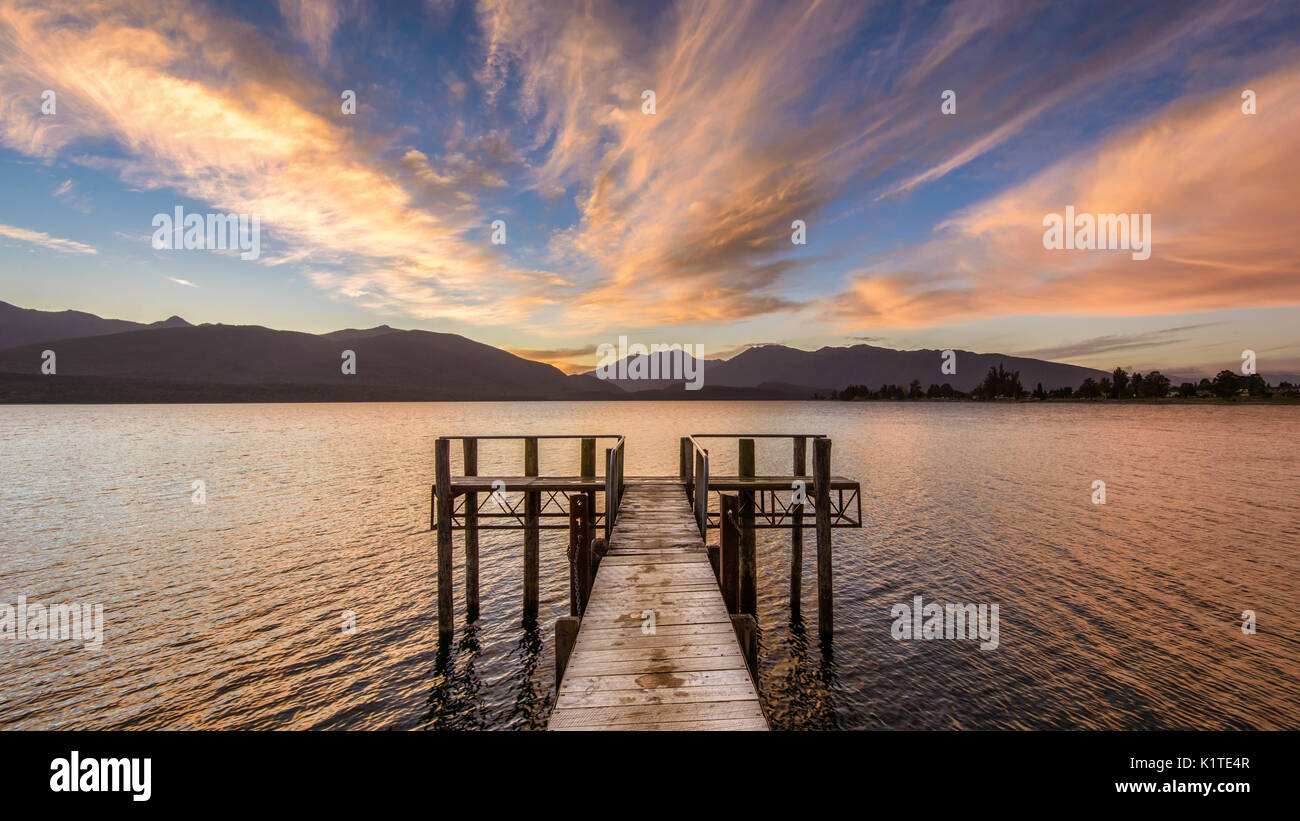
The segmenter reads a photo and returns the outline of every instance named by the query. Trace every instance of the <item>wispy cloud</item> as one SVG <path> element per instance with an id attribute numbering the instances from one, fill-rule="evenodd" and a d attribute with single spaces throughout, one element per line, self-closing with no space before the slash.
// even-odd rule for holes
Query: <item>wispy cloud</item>
<path id="1" fill-rule="evenodd" d="M 1131 334 L 1116 334 L 1099 336 L 1055 346 L 1020 352 L 1021 356 L 1045 359 L 1067 359 L 1092 356 L 1097 354 L 1146 349 L 1182 343 L 1186 341 L 1186 337 L 1177 335 L 1189 331 L 1213 326 L 1220 323 L 1199 323 L 1197 324 Z"/>
<path id="2" fill-rule="evenodd" d="M 421 202 L 420 181 L 404 179 L 402 163 L 386 157 L 381 139 L 357 134 L 339 112 L 337 92 L 295 70 L 265 38 L 245 23 L 213 17 L 202 7 L 156 6 L 116 0 L 94 5 L 56 1 L 37 5 L 0 0 L 0 86 L 5 96 L 0 139 L 8 147 L 41 159 L 67 158 L 120 177 L 125 184 L 144 190 L 170 189 L 223 211 L 258 214 L 277 242 L 264 250 L 275 260 L 302 250 L 317 269 L 310 280 L 342 298 L 364 292 L 362 305 L 427 318 L 461 316 L 470 307 L 480 323 L 515 321 L 560 296 L 539 284 L 534 271 L 518 270 L 484 240 L 488 220 L 467 203 L 463 209 L 435 209 Z M 484 183 L 482 167 L 469 157 L 429 160 L 444 186 L 471 192 Z M 59 116 L 43 118 L 32 101 L 47 87 L 59 88 Z M 302 22 L 314 43 L 323 43 L 323 27 Z M 485 154 L 500 149 L 489 140 L 468 146 Z"/>
<path id="3" fill-rule="evenodd" d="M 46 233 L 7 225 L 0 224 L 0 237 L 4 237 L 66 253 L 97 254 L 97 250 L 90 245 L 67 239 L 52 236 Z"/>
<path id="4" fill-rule="evenodd" d="M 860 324 L 864 319 L 892 326 L 919 326 L 993 316 L 1061 314 L 1123 316 L 1188 313 L 1238 307 L 1300 305 L 1300 256 L 1294 240 L 1300 205 L 1291 193 L 1300 183 L 1295 157 L 1300 150 L 1300 69 L 1292 67 L 1255 79 L 1248 85 L 1270 98 L 1268 116 L 1243 114 L 1238 86 L 1201 99 L 1176 102 L 1094 148 L 1078 151 L 1019 186 L 963 211 L 938 227 L 933 239 L 855 275 L 850 290 L 825 301 L 825 309 L 846 324 Z M 1128 253 L 1049 251 L 1042 244 L 1044 214 L 1062 212 L 1070 204 L 1080 213 L 1151 213 L 1154 252 L 1147 261 L 1133 260 Z"/>
<path id="5" fill-rule="evenodd" d="M 90 213 L 92 209 L 90 197 L 75 190 L 77 186 L 72 179 L 66 179 L 53 190 L 52 195 L 57 199 L 84 213 Z"/>
<path id="6" fill-rule="evenodd" d="M 194 283 L 184 279 L 168 276 L 166 278 L 174 283 L 184 286 L 195 288 L 199 287 Z"/>
<path id="7" fill-rule="evenodd" d="M 291 34 L 305 45 L 318 63 L 323 64 L 327 61 L 335 32 L 342 23 L 356 12 L 356 3 L 348 0 L 278 0 L 277 5 Z"/>
<path id="8" fill-rule="evenodd" d="M 954 2 L 937 15 L 905 14 L 892 36 L 871 28 L 896 10 L 861 2 L 678 3 L 651 24 L 620 5 L 596 0 L 564 12 L 544 3 L 495 0 L 477 5 L 487 51 L 478 79 L 487 97 L 496 102 L 516 84 L 519 106 L 536 130 L 531 145 L 545 148 L 532 182 L 543 195 L 572 192 L 580 214 L 576 224 L 553 232 L 552 258 L 582 279 L 564 321 L 581 325 L 611 314 L 628 326 L 701 324 L 731 321 L 805 308 L 790 286 L 828 260 L 797 253 L 790 240 L 793 219 L 813 225 L 833 202 L 911 193 L 1006 145 L 1049 115 L 1100 99 L 1120 77 L 1144 76 L 1179 64 L 1178 54 L 1260 9 L 1242 4 L 1190 4 L 1134 17 L 1124 27 L 1073 26 L 1052 51 L 1033 54 L 1033 72 L 1012 71 L 999 57 L 1024 50 L 1025 33 L 1050 12 L 1036 3 Z M 959 86 L 959 118 L 944 118 L 939 111 L 939 90 Z M 656 114 L 642 114 L 642 91 L 656 93 Z"/>

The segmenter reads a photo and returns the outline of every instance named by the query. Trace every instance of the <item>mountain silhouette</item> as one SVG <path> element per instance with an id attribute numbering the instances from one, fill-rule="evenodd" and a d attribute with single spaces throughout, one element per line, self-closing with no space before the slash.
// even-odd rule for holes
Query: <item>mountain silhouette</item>
<path id="1" fill-rule="evenodd" d="M 1019 370 L 1021 383 L 1031 389 L 1040 381 L 1047 390 L 1067 386 L 1076 387 L 1088 376 L 1099 379 L 1107 372 L 1090 368 L 998 353 L 983 354 L 962 350 L 954 350 L 955 373 L 943 373 L 944 351 L 928 349 L 906 351 L 860 344 L 847 347 L 824 347 L 815 351 L 807 351 L 776 345 L 753 347 L 720 364 L 705 366 L 705 385 L 751 387 L 767 382 L 801 385 L 820 391 L 837 390 L 856 383 L 876 389 L 885 384 L 908 385 L 915 379 L 926 389 L 932 384 L 950 384 L 954 389 L 969 392 L 983 381 L 990 367 L 1002 364 L 1007 370 Z"/>
<path id="2" fill-rule="evenodd" d="M 193 325 L 176 316 L 150 324 L 103 318 L 79 311 L 37 311 L 0 303 L 0 401 L 340 401 L 583 399 L 760 399 L 805 398 L 854 385 L 950 384 L 956 390 L 971 391 L 996 364 L 1020 372 L 1021 384 L 1052 389 L 1106 376 L 1104 371 L 1023 357 L 955 350 L 956 373 L 942 373 L 943 351 L 933 350 L 902 351 L 862 344 L 806 351 L 779 345 L 756 346 L 728 360 L 702 359 L 694 364 L 704 369 L 703 390 L 684 390 L 684 379 L 671 379 L 674 358 L 691 354 L 659 353 L 659 379 L 597 379 L 594 372 L 568 376 L 558 369 L 455 334 L 381 326 L 313 334 L 253 326 L 214 324 Z M 43 353 L 55 351 L 56 375 L 42 375 Z M 342 372 L 347 350 L 356 373 Z"/>
<path id="3" fill-rule="evenodd" d="M 40 376 L 44 350 L 55 351 L 56 381 L 68 381 L 77 391 L 78 401 L 96 401 L 85 393 L 110 388 L 114 379 L 130 382 L 136 395 L 139 382 L 153 380 L 193 396 L 196 382 L 212 387 L 200 396 L 201 401 L 219 400 L 224 387 L 241 388 L 234 393 L 249 395 L 248 386 L 284 386 L 288 396 L 304 393 L 293 386 L 313 386 L 313 398 L 365 399 L 368 395 L 390 399 L 568 399 L 620 395 L 620 389 L 589 377 L 570 377 L 553 366 L 528 360 L 458 335 L 414 330 L 373 329 L 318 335 L 253 326 L 187 325 L 175 327 L 144 327 L 138 330 L 26 344 L 0 351 L 0 373 Z M 355 374 L 343 373 L 345 350 L 355 365 Z M 274 392 L 259 390 L 252 395 L 274 398 Z M 6 384 L 30 384 L 25 380 L 9 380 Z"/>
<path id="4" fill-rule="evenodd" d="M 0 302 L 0 349 L 35 343 L 71 338 L 97 336 L 150 327 L 189 327 L 190 323 L 177 316 L 150 324 L 114 319 L 105 319 L 93 314 L 73 310 L 57 311 L 44 311 L 20 308 L 5 302 Z"/>

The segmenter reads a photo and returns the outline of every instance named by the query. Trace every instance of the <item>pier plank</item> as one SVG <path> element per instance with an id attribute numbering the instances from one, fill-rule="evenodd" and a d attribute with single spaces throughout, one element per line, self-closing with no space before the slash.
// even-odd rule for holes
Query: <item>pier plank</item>
<path id="1" fill-rule="evenodd" d="M 768 730 L 755 687 L 679 480 L 628 481 L 607 554 L 601 563 L 549 723 L 551 730 Z M 643 631 L 646 611 L 654 611 L 654 633 Z"/>

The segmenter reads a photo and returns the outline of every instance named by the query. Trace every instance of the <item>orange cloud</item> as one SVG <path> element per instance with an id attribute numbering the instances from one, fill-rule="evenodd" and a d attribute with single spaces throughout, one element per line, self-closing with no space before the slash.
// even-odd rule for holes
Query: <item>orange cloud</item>
<path id="1" fill-rule="evenodd" d="M 1021 185 L 961 213 L 937 228 L 935 237 L 886 264 L 855 274 L 850 291 L 825 302 L 825 308 L 851 326 L 863 322 L 902 327 L 1016 314 L 1147 315 L 1300 304 L 1300 254 L 1295 243 L 1300 207 L 1294 193 L 1300 185 L 1300 68 L 1290 67 L 1244 84 L 1268 102 L 1254 115 L 1243 114 L 1239 88 L 1170 105 L 1139 125 L 1060 162 Z M 1154 250 L 1149 260 L 1139 261 L 1122 251 L 1062 251 L 1043 248 L 1044 215 L 1063 212 L 1071 204 L 1077 213 L 1151 213 Z"/>
<path id="2" fill-rule="evenodd" d="M 489 222 L 474 209 L 472 192 L 490 181 L 481 166 L 458 154 L 441 163 L 439 185 L 462 192 L 460 207 L 432 210 L 421 205 L 421 169 L 436 173 L 426 156 L 414 151 L 403 160 L 416 172 L 406 187 L 400 166 L 384 162 L 379 146 L 357 135 L 340 113 L 337 93 L 295 72 L 251 26 L 210 17 L 204 10 L 128 0 L 95 4 L 0 2 L 0 89 L 6 99 L 0 137 L 6 146 L 47 160 L 84 151 L 75 161 L 118 173 L 125 183 L 147 189 L 171 189 L 221 210 L 260 215 L 279 243 L 265 246 L 268 264 L 294 259 L 313 266 L 311 280 L 341 296 L 364 293 L 363 305 L 421 317 L 461 317 L 468 305 L 481 323 L 516 321 L 545 299 L 531 271 L 514 270 L 480 238 L 466 236 Z M 325 43 L 327 22 L 295 18 L 315 47 Z M 125 159 L 87 152 L 89 146 L 105 139 L 125 149 Z M 41 116 L 40 92 L 48 87 L 58 94 L 57 116 Z"/>

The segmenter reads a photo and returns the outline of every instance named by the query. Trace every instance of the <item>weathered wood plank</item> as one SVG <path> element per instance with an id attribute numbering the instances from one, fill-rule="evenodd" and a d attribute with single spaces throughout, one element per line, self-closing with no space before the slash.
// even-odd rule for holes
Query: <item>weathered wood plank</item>
<path id="1" fill-rule="evenodd" d="M 763 718 L 742 718 L 740 719 L 719 719 L 697 720 L 685 722 L 652 722 L 629 725 L 577 726 L 553 727 L 549 729 L 559 731 L 576 732 L 593 731 L 601 729 L 609 729 L 627 731 L 760 731 L 768 729 L 766 722 Z"/>
<path id="2" fill-rule="evenodd" d="M 629 482 L 569 660 L 549 724 L 550 729 L 706 729 L 767 730 L 759 698 L 680 482 L 649 483 Z"/>
<path id="3" fill-rule="evenodd" d="M 564 709 L 590 707 L 623 706 L 629 707 L 649 705 L 710 703 L 736 701 L 751 701 L 754 697 L 754 690 L 747 680 L 743 685 L 732 685 L 624 690 L 603 690 L 581 691 L 567 690 L 560 695 L 555 708 Z"/>
<path id="4" fill-rule="evenodd" d="M 647 690 L 728 685 L 749 685 L 749 678 L 744 671 L 732 670 L 698 671 L 674 673 L 618 674 L 574 676 L 573 688 L 583 692 L 630 690 Z"/>
<path id="5" fill-rule="evenodd" d="M 669 722 L 687 723 L 723 719 L 747 718 L 762 720 L 761 710 L 756 699 L 752 701 L 702 702 L 682 704 L 666 704 L 611 707 L 580 707 L 559 709 L 553 712 L 550 724 L 554 727 L 608 727 L 612 729 L 636 729 L 629 725 Z M 685 726 L 677 729 L 691 729 Z"/>

